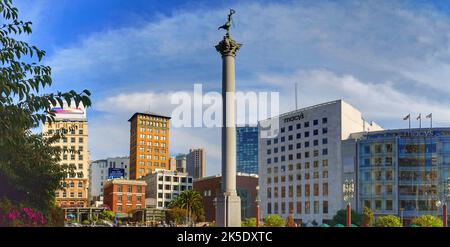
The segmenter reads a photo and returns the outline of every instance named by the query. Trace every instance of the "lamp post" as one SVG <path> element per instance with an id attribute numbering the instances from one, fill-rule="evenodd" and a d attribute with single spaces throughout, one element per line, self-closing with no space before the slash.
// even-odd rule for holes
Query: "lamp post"
<path id="1" fill-rule="evenodd" d="M 404 210 L 404 208 L 400 208 L 400 212 L 401 222 L 402 226 L 404 226 L 403 216 Z"/>
<path id="2" fill-rule="evenodd" d="M 256 201 L 255 199 L 256 207 L 256 227 L 259 227 L 260 221 L 260 205 L 259 190 L 259 186 L 260 185 L 256 186 Z"/>
<path id="3" fill-rule="evenodd" d="M 354 183 L 353 179 L 349 181 L 349 180 L 346 179 L 343 185 L 343 193 L 344 201 L 346 202 L 347 210 L 347 214 L 346 225 L 347 227 L 351 227 L 351 200 L 353 199 L 354 193 Z"/>
<path id="4" fill-rule="evenodd" d="M 442 215 L 443 219 L 443 227 L 447 227 L 448 226 L 447 205 L 447 201 L 450 196 L 450 177 L 448 178 L 447 178 L 444 186 L 444 190 L 442 210 L 443 210 Z"/>

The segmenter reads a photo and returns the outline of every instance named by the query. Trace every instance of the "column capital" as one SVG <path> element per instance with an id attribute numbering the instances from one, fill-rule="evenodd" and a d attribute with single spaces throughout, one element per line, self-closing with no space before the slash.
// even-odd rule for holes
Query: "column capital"
<path id="1" fill-rule="evenodd" d="M 223 40 L 219 42 L 219 44 L 215 46 L 216 50 L 221 53 L 222 56 L 231 56 L 235 57 L 237 52 L 240 48 L 242 45 L 233 40 L 228 34 L 224 36 Z"/>

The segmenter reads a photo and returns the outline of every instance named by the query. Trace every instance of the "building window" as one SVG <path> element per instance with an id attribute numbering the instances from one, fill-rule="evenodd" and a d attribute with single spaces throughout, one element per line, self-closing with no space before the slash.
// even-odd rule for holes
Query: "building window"
<path id="1" fill-rule="evenodd" d="M 285 128 L 283 126 L 281 129 L 281 133 L 284 133 L 285 132 Z"/>
<path id="2" fill-rule="evenodd" d="M 302 212 L 302 203 L 301 202 L 297 202 L 297 214 L 301 214 Z"/>
<path id="3" fill-rule="evenodd" d="M 78 198 L 82 198 L 82 192 L 78 192 Z"/>
<path id="4" fill-rule="evenodd" d="M 272 210 L 271 203 L 268 203 L 267 206 L 267 210 L 268 214 L 272 214 Z"/>
<path id="5" fill-rule="evenodd" d="M 267 189 L 267 193 L 266 191 L 267 195 L 267 198 L 272 198 L 271 188 L 269 186 Z"/>
<path id="6" fill-rule="evenodd" d="M 122 205 L 117 205 L 117 209 L 120 213 L 122 210 Z"/>
<path id="7" fill-rule="evenodd" d="M 319 196 L 319 185 L 318 184 L 314 184 L 313 186 L 314 194 L 313 195 L 315 196 Z"/>
<path id="8" fill-rule="evenodd" d="M 307 184 L 305 186 L 305 196 L 308 197 L 310 196 L 310 186 L 311 185 Z"/>
<path id="9" fill-rule="evenodd" d="M 310 214 L 310 202 L 308 201 L 305 202 L 305 206 L 304 211 L 305 209 L 305 214 Z"/>
<path id="10" fill-rule="evenodd" d="M 75 183 L 73 182 L 74 181 L 70 182 L 70 187 L 73 188 L 75 187 Z"/>
<path id="11" fill-rule="evenodd" d="M 120 192 L 122 192 L 122 186 L 120 185 L 118 185 L 117 191 Z"/>
<path id="12" fill-rule="evenodd" d="M 386 210 L 393 210 L 393 201 L 391 200 L 386 200 Z"/>
<path id="13" fill-rule="evenodd" d="M 322 174 L 323 179 L 324 178 L 328 178 L 328 171 L 323 171 Z"/>
<path id="14" fill-rule="evenodd" d="M 306 141 L 304 145 L 305 148 L 309 147 L 309 141 Z"/>
<path id="15" fill-rule="evenodd" d="M 309 137 L 309 131 L 306 131 L 304 134 L 305 139 L 306 138 Z"/>
<path id="16" fill-rule="evenodd" d="M 81 182 L 82 181 L 78 182 L 78 187 L 81 188 L 83 187 L 83 183 Z"/>
<path id="17" fill-rule="evenodd" d="M 326 148 L 324 149 L 322 149 L 322 155 L 327 155 L 328 153 L 328 149 Z"/>
<path id="18" fill-rule="evenodd" d="M 382 201 L 380 200 L 375 200 L 375 210 L 381 210 L 382 208 Z"/>
<path id="19" fill-rule="evenodd" d="M 70 192 L 70 197 L 73 198 L 74 198 L 74 192 Z"/>
<path id="20" fill-rule="evenodd" d="M 328 214 L 328 201 L 323 201 L 323 214 Z"/>
<path id="21" fill-rule="evenodd" d="M 313 142 L 313 146 L 318 146 L 318 140 L 314 140 Z"/>
<path id="22" fill-rule="evenodd" d="M 301 137 L 301 133 L 297 133 L 296 136 L 297 139 L 300 139 Z"/>
<path id="23" fill-rule="evenodd" d="M 317 130 L 313 130 L 313 134 L 314 136 L 318 135 L 318 130 L 316 129 Z"/>
<path id="24" fill-rule="evenodd" d="M 322 188 L 322 192 L 323 196 L 328 196 L 328 183 L 323 183 Z"/>
<path id="25" fill-rule="evenodd" d="M 297 149 L 300 149 L 301 147 L 301 143 L 297 143 L 296 146 Z"/>
<path id="26" fill-rule="evenodd" d="M 316 118 L 314 121 L 313 119 L 313 124 L 314 126 L 318 125 L 318 120 Z"/>
<path id="27" fill-rule="evenodd" d="M 300 129 L 301 128 L 301 124 L 299 123 L 300 124 L 296 124 L 296 129 Z"/>
<path id="28" fill-rule="evenodd" d="M 319 202 L 318 201 L 314 201 L 314 214 L 319 214 Z"/>
<path id="29" fill-rule="evenodd" d="M 323 128 L 322 130 L 322 134 L 327 134 L 328 133 L 328 129 L 327 128 Z"/>

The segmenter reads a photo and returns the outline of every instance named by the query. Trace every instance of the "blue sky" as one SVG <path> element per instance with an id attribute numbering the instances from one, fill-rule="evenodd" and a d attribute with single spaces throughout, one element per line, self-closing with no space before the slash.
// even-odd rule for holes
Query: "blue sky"
<path id="1" fill-rule="evenodd" d="M 192 92 L 194 83 L 202 83 L 205 91 L 220 90 L 221 71 L 220 58 L 214 47 L 224 33 L 216 28 L 224 23 L 229 7 L 236 10 L 233 38 L 244 44 L 237 57 L 237 89 L 245 91 L 278 91 L 281 95 L 281 113 L 294 109 L 293 83 L 299 83 L 301 107 L 342 98 L 362 111 L 365 116 L 387 128 L 398 128 L 408 126 L 401 119 L 404 115 L 433 112 L 435 125 L 446 126 L 450 124 L 449 98 L 450 88 L 450 1 L 221 1 L 160 1 L 138 0 L 129 1 L 109 0 L 16 0 L 23 19 L 33 21 L 34 33 L 25 39 L 47 51 L 45 63 L 51 65 L 55 82 L 51 90 L 91 89 L 94 106 L 88 112 L 90 127 L 90 151 L 92 159 L 128 154 L 129 132 L 128 118 L 136 111 L 151 111 L 169 114 L 174 106 L 170 104 L 170 93 L 181 90 Z M 205 147 L 207 152 L 207 174 L 212 175 L 220 171 L 220 133 L 218 129 L 182 128 L 171 131 L 171 153 L 186 152 L 192 147 Z"/>

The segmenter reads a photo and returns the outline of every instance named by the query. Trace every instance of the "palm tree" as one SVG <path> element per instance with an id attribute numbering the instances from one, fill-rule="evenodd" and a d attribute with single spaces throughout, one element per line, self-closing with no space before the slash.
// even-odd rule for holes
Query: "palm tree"
<path id="1" fill-rule="evenodd" d="M 197 216 L 201 215 L 203 211 L 203 204 L 201 195 L 197 191 L 189 190 L 185 190 L 178 196 L 171 201 L 168 208 L 172 208 L 176 207 L 187 210 L 189 222 L 191 222 L 191 217 L 193 213 Z"/>

